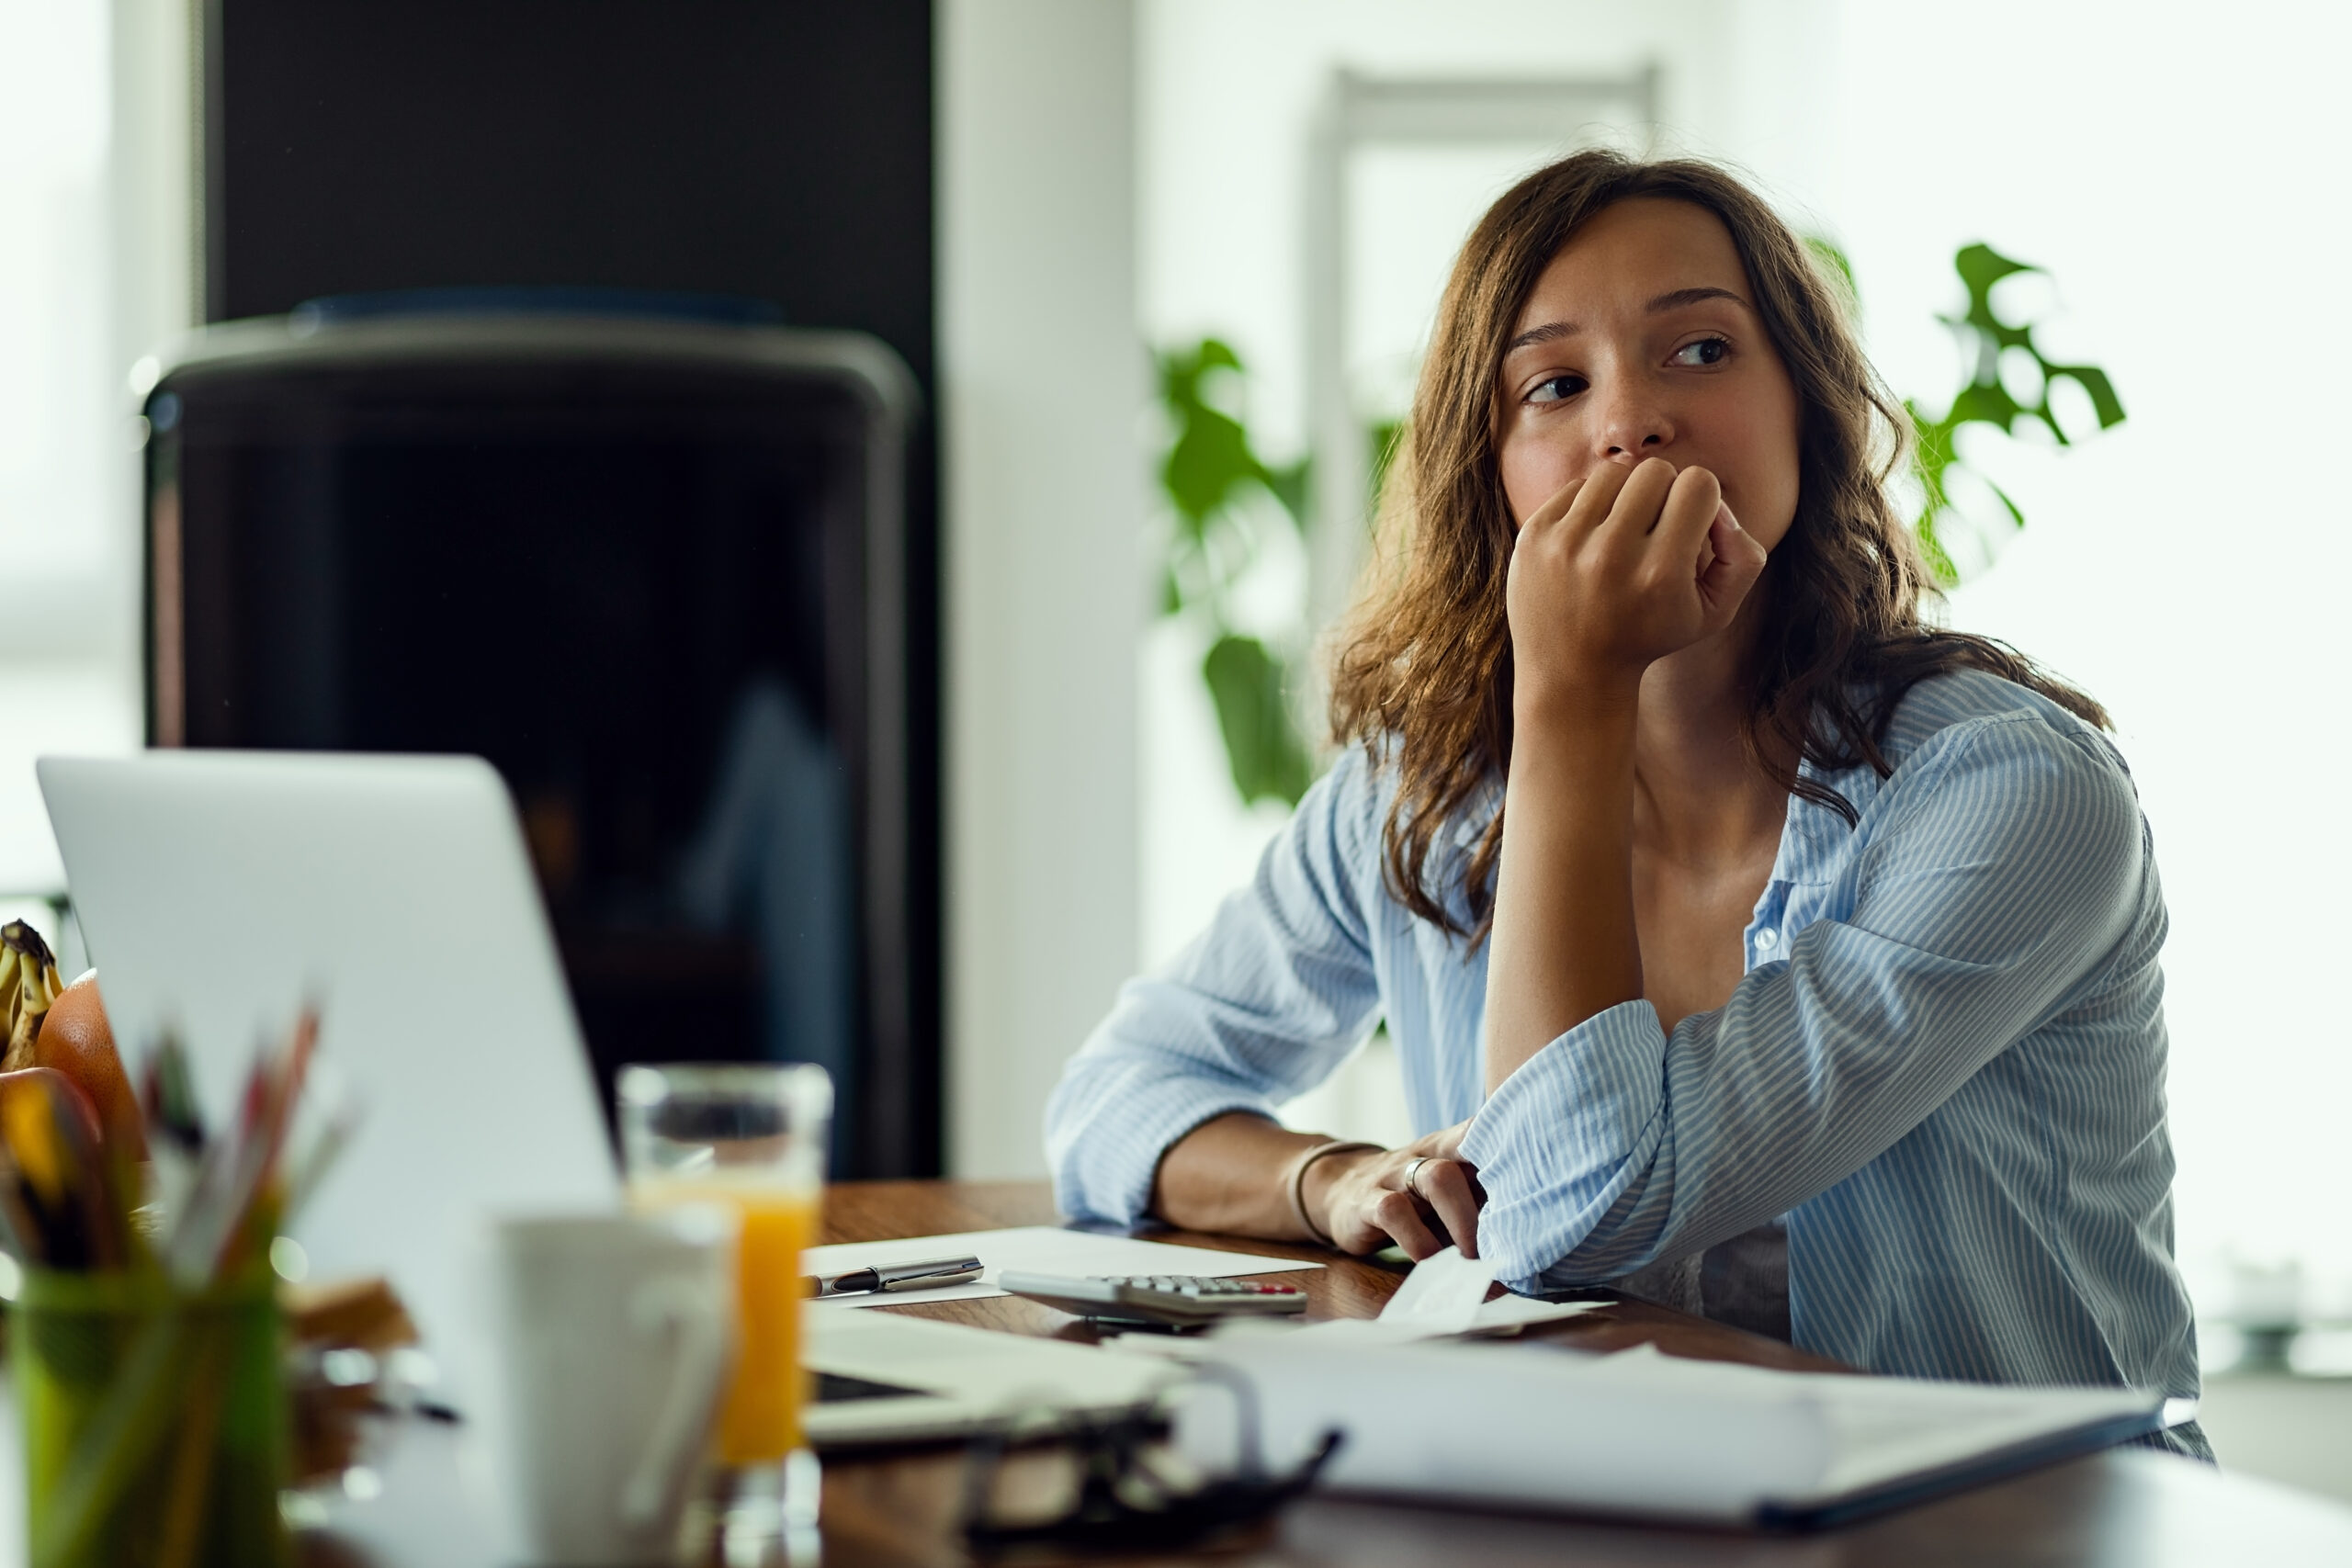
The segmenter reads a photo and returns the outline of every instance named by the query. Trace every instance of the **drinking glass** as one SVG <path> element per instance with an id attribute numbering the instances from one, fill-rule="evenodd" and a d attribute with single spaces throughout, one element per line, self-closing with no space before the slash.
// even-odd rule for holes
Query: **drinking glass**
<path id="1" fill-rule="evenodd" d="M 770 1526 L 789 1535 L 814 1528 L 821 1474 L 804 1438 L 801 1415 L 806 1382 L 799 1352 L 802 1297 L 800 1255 L 817 1237 L 832 1094 L 830 1079 L 820 1066 L 775 1064 L 682 1064 L 625 1066 L 618 1079 L 619 1118 L 631 1202 L 643 1209 L 687 1201 L 724 1203 L 741 1215 L 737 1259 L 739 1340 L 736 1368 L 718 1419 L 714 1458 L 726 1472 L 725 1528 L 729 1535 Z"/>
<path id="2" fill-rule="evenodd" d="M 72 1272 L 27 1269 L 9 1315 L 26 1473 L 29 1562 L 62 1568 L 112 1568 L 124 1563 L 182 1563 L 205 1568 L 263 1568 L 293 1561 L 277 1501 L 287 1472 L 288 1430 L 279 1358 L 283 1329 L 272 1280 L 265 1271 L 192 1292 L 177 1292 L 158 1275 Z"/>

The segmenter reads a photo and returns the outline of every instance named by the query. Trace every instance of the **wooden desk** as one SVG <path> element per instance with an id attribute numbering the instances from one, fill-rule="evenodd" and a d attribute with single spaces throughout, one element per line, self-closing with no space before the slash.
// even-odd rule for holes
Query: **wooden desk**
<path id="1" fill-rule="evenodd" d="M 1605 1564 L 1612 1568 L 1932 1568 L 1936 1565 L 2147 1565 L 2352 1562 L 2352 1508 L 2158 1453 L 2138 1450 L 2104 1452 L 1841 1531 L 1785 1539 L 1323 1499 L 1295 1504 L 1276 1522 L 1204 1558 L 1234 1568 L 1388 1568 Z M 826 1461 L 826 1568 L 950 1568 L 968 1562 L 954 1538 L 961 1451 L 934 1449 L 869 1458 L 833 1457 Z M 1054 1222 L 1044 1184 L 863 1183 L 836 1186 L 828 1195 L 826 1240 L 856 1241 Z M 1539 1330 L 1542 1337 L 1600 1351 L 1650 1342 L 1668 1353 L 1809 1370 L 1841 1369 L 1784 1345 L 1645 1303 L 1628 1303 Z M 1310 1290 L 1310 1317 L 1374 1315 L 1396 1288 L 1403 1271 L 1314 1249 L 1222 1237 L 1197 1238 L 1221 1247 L 1323 1260 L 1327 1269 L 1288 1277 Z M 1084 1339 L 1091 1334 L 1079 1320 L 1015 1297 L 888 1309 L 1010 1331 Z M 1181 1557 L 1110 1559 L 1129 1568 Z"/>

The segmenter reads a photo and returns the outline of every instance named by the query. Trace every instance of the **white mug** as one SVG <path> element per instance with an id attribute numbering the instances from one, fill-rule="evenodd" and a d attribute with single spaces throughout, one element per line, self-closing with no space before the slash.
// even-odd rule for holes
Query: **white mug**
<path id="1" fill-rule="evenodd" d="M 499 1406 L 492 1442 L 513 1544 L 533 1563 L 594 1568 L 669 1562 L 676 1551 L 682 1510 L 731 1369 L 736 1218 L 724 1209 L 687 1203 L 655 1213 L 509 1218 L 494 1223 L 491 1265 Z"/>

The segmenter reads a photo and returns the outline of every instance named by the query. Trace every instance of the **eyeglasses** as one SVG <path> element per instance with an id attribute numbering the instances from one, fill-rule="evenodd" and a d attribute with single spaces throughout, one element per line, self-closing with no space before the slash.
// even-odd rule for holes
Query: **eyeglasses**
<path id="1" fill-rule="evenodd" d="M 1237 1475 L 1196 1484 L 1169 1474 L 1150 1451 L 1169 1435 L 1169 1423 L 1155 1405 L 1144 1405 L 1106 1417 L 1087 1417 L 1040 1406 L 1016 1412 L 985 1428 L 967 1450 L 962 1509 L 963 1531 L 974 1552 L 989 1556 L 1025 1545 L 1046 1545 L 1103 1551 L 1177 1547 L 1201 1540 L 1224 1529 L 1261 1521 L 1311 1488 L 1343 1440 L 1339 1430 L 1327 1432 L 1315 1451 L 1284 1475 L 1268 1474 L 1262 1461 L 1255 1390 L 1235 1369 L 1209 1366 L 1193 1369 L 1200 1378 L 1224 1384 L 1235 1396 L 1242 1441 Z M 1079 1469 L 1075 1498 L 1065 1511 L 1045 1519 L 1009 1521 L 994 1517 L 990 1506 L 1005 1461 L 1014 1447 L 1045 1440 L 1068 1445 Z"/>

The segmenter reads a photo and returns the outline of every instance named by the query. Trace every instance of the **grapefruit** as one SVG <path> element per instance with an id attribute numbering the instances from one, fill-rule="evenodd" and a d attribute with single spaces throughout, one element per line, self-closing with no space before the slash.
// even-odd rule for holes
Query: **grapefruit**
<path id="1" fill-rule="evenodd" d="M 33 1043 L 35 1066 L 55 1069 L 72 1081 L 87 1098 L 110 1138 L 126 1139 L 134 1158 L 146 1158 L 142 1115 L 115 1044 L 100 996 L 96 971 L 92 968 L 68 986 L 50 1007 Z"/>

